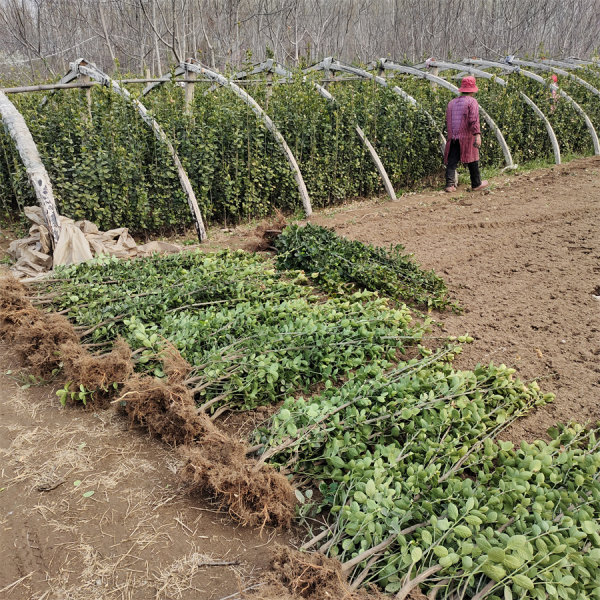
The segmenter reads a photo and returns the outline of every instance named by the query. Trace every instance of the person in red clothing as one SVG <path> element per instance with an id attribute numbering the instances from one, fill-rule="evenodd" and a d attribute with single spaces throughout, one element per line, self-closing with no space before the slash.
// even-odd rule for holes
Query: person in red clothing
<path id="1" fill-rule="evenodd" d="M 456 169 L 459 162 L 466 164 L 469 169 L 472 189 L 474 191 L 485 189 L 489 185 L 487 181 L 481 181 L 479 166 L 479 149 L 481 145 L 481 138 L 479 116 L 479 105 L 473 96 L 478 90 L 474 76 L 463 77 L 459 91 L 461 95 L 449 102 L 446 113 L 446 122 L 448 136 L 445 149 L 444 160 L 446 167 L 446 186 L 445 191 L 450 193 L 456 191 Z"/>

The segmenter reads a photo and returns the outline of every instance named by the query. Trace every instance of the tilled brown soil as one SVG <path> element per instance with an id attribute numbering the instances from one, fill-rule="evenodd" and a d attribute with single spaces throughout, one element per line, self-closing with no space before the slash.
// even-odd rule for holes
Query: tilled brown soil
<path id="1" fill-rule="evenodd" d="M 471 334 L 476 342 L 466 346 L 455 364 L 461 368 L 471 368 L 478 363 L 503 363 L 514 368 L 523 380 L 537 379 L 543 390 L 556 393 L 555 402 L 537 410 L 504 433 L 515 441 L 542 438 L 551 425 L 572 420 L 584 423 L 600 421 L 600 300 L 593 298 L 600 295 L 600 157 L 592 157 L 526 173 L 509 174 L 495 178 L 489 191 L 473 193 L 462 185 L 456 193 L 434 192 L 405 194 L 395 202 L 383 198 L 319 212 L 310 219 L 312 223 L 334 228 L 340 235 L 377 245 L 403 244 L 422 265 L 442 275 L 464 311 L 459 315 L 447 312 L 434 315 L 451 335 Z M 250 248 L 257 244 L 254 228 L 213 231 L 208 247 Z"/>
<path id="2" fill-rule="evenodd" d="M 524 380 L 538 379 L 541 387 L 556 394 L 555 402 L 536 411 L 512 427 L 508 434 L 514 440 L 540 438 L 554 423 L 574 420 L 582 423 L 600 420 L 600 301 L 593 297 L 600 295 L 600 158 L 594 157 L 520 175 L 508 175 L 496 179 L 490 193 L 473 193 L 462 190 L 450 195 L 440 192 L 405 196 L 394 203 L 383 201 L 364 206 L 358 205 L 316 216 L 312 222 L 333 228 L 343 236 L 380 245 L 402 243 L 424 267 L 432 268 L 444 277 L 464 311 L 461 315 L 447 313 L 434 315 L 445 323 L 446 332 L 456 335 L 470 333 L 476 341 L 466 347 L 456 364 L 464 368 L 491 361 L 514 367 Z"/>

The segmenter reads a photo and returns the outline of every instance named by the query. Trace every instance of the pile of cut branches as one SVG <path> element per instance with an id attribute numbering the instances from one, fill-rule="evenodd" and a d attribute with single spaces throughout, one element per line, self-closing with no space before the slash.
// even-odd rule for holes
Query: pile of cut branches
<path id="1" fill-rule="evenodd" d="M 310 274 L 315 283 L 328 292 L 345 292 L 349 289 L 362 289 L 379 292 L 397 301 L 401 301 L 438 309 L 449 307 L 457 309 L 457 305 L 450 300 L 448 289 L 443 280 L 432 271 L 423 270 L 410 254 L 404 254 L 404 246 L 398 245 L 386 249 L 353 241 L 337 235 L 333 230 L 309 224 L 305 226 L 288 226 L 275 241 L 278 269 L 300 269 Z"/>

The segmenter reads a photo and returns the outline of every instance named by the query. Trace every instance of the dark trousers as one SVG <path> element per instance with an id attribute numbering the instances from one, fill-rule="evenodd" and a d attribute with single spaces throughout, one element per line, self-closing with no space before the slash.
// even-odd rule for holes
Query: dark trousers
<path id="1" fill-rule="evenodd" d="M 455 185 L 455 178 L 457 165 L 460 161 L 460 143 L 458 139 L 451 139 L 447 164 L 446 169 L 446 185 L 451 186 Z M 471 184 L 472 188 L 480 187 L 481 183 L 481 177 L 479 167 L 479 161 L 475 161 L 470 163 L 466 163 L 470 173 Z"/>

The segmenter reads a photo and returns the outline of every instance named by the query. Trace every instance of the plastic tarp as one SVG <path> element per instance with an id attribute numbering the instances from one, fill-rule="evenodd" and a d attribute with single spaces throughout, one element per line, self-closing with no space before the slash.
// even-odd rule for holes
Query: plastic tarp
<path id="1" fill-rule="evenodd" d="M 99 254 L 110 255 L 122 258 L 132 258 L 138 256 L 146 256 L 156 253 L 172 253 L 181 251 L 181 246 L 165 242 L 155 241 L 138 246 L 126 228 L 119 228 L 103 232 L 93 223 L 87 220 L 77 221 L 64 217 L 59 217 L 61 232 L 53 254 L 50 242 L 50 234 L 46 226 L 41 207 L 25 207 L 25 214 L 33 224 L 29 230 L 29 237 L 13 241 L 10 245 L 8 251 L 11 257 L 16 261 L 11 269 L 16 277 L 37 277 L 51 270 L 54 266 L 76 264 L 89 260 Z"/>

